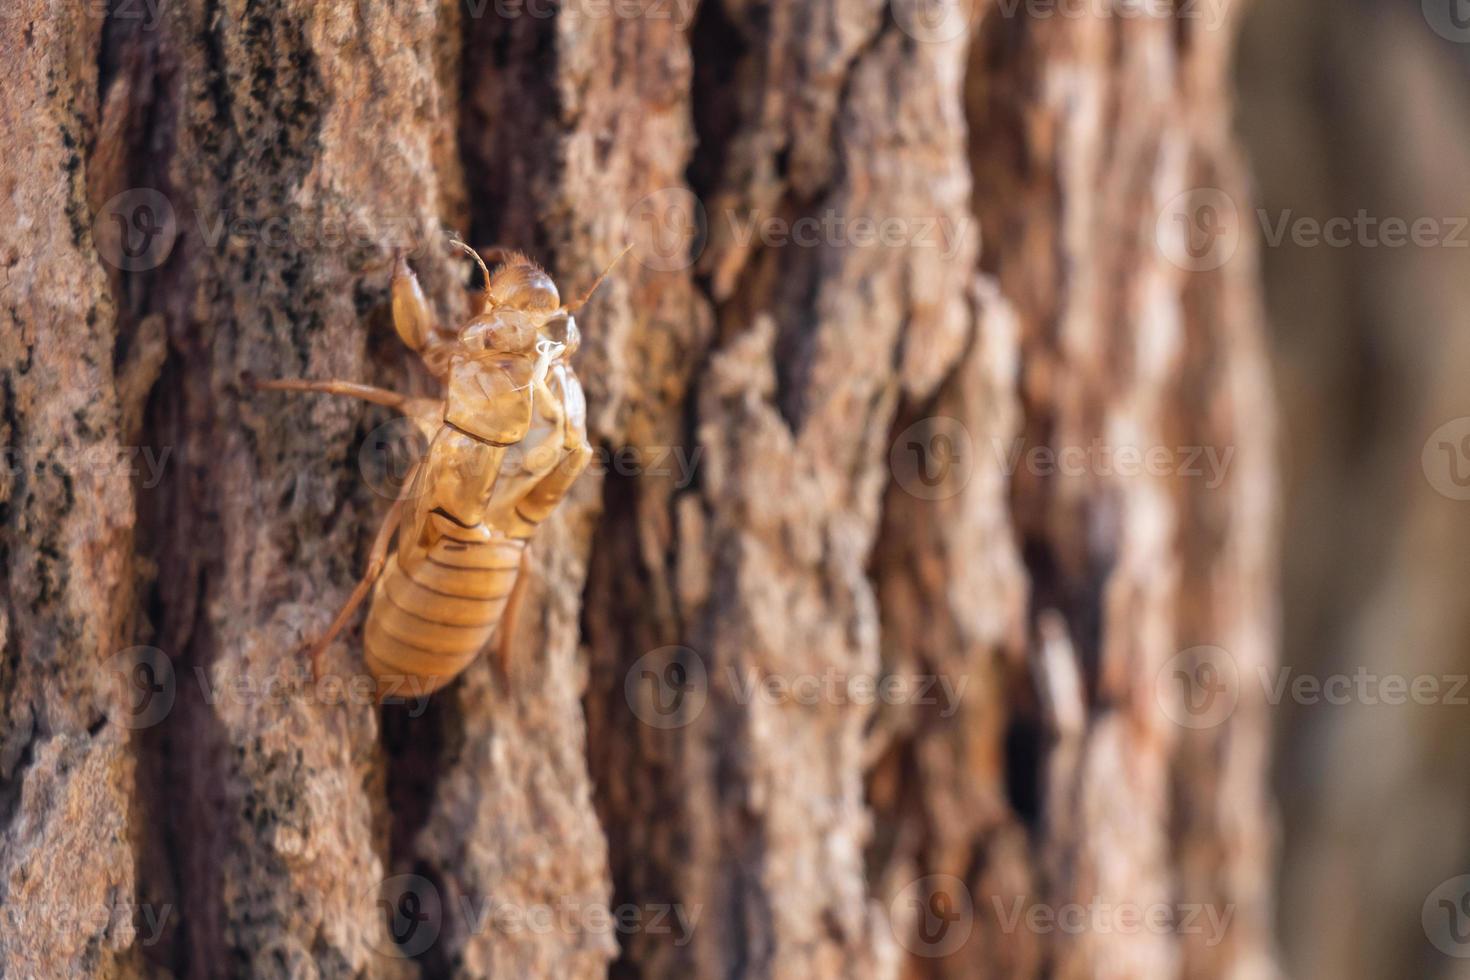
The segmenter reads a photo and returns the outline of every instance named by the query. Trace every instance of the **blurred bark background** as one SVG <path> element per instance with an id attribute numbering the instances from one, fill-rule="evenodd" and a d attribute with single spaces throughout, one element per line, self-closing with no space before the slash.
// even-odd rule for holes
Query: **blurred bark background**
<path id="1" fill-rule="evenodd" d="M 1181 651 L 1219 646 L 1243 678 L 1275 661 L 1273 411 L 1249 226 L 1229 262 L 1203 269 L 1167 255 L 1171 210 L 1206 188 L 1246 201 L 1227 94 L 1234 35 L 1226 7 L 1043 15 L 1026 4 L 859 0 L 556 5 L 218 0 L 113 7 L 21 0 L 4 12 L 0 180 L 0 430 L 9 453 L 1 487 L 0 971 L 7 975 L 938 977 L 1272 976 L 1268 730 L 1259 684 L 1239 683 L 1233 710 L 1203 726 L 1181 724 L 1169 687 Z M 465 266 L 443 246 L 442 228 L 532 252 L 575 296 L 631 237 L 637 246 L 581 316 L 592 437 L 614 463 L 588 475 L 541 534 L 510 679 L 481 662 L 424 709 L 331 704 L 292 650 L 326 624 L 355 581 L 386 502 L 360 471 L 387 416 L 352 402 L 251 396 L 239 374 L 338 377 L 429 391 L 387 324 L 388 257 L 407 238 L 427 290 L 449 319 L 464 312 Z M 749 694 L 750 679 L 936 677 L 958 695 L 796 702 Z M 1163 928 L 1046 928 L 1026 913 L 1071 904 L 1170 908 Z M 1132 475 L 1102 462 L 1060 472 L 1024 454 L 1101 446 L 1177 453 L 1166 471 Z M 803 220 L 848 222 L 803 242 L 756 233 Z M 858 220 L 898 221 L 898 242 L 861 243 Z M 338 678 L 360 669 L 352 639 L 328 657 Z M 1230 460 L 1221 482 L 1196 470 L 1201 449 Z M 597 909 L 634 909 L 615 930 Z"/>
<path id="2" fill-rule="evenodd" d="M 1463 3 L 1292 0 L 1253 5 L 1241 40 L 1239 125 L 1259 187 L 1258 203 L 1269 221 L 1334 218 L 1442 222 L 1451 232 L 1441 244 L 1392 247 L 1380 232 L 1354 237 L 1345 247 L 1301 247 L 1290 239 L 1262 251 L 1282 414 L 1287 536 L 1284 551 L 1285 632 L 1281 667 L 1294 675 L 1429 678 L 1459 703 L 1427 704 L 1282 702 L 1276 784 L 1285 815 L 1280 925 L 1291 975 L 1301 977 L 1466 976 L 1466 961 L 1449 958 L 1427 943 L 1420 910 L 1440 883 L 1470 871 L 1470 738 L 1460 680 L 1470 669 L 1470 622 L 1464 595 L 1470 572 L 1469 505 L 1436 489 L 1453 486 L 1436 430 L 1470 414 L 1470 249 L 1463 226 L 1470 197 L 1470 61 Z M 1426 447 L 1443 475 L 1423 460 Z"/>

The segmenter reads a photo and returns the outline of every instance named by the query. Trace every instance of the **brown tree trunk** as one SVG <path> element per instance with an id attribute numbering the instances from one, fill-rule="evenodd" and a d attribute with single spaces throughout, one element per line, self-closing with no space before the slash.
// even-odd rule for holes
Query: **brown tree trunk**
<path id="1" fill-rule="evenodd" d="M 1106 16 L 1064 3 L 1053 16 L 1010 2 L 946 8 L 926 0 L 603 4 L 195 1 L 111 9 L 21 0 L 0 21 L 7 80 L 1 107 L 0 430 L 4 430 L 0 794 L 0 974 L 28 975 L 903 976 L 1263 976 L 1271 973 L 1266 728 L 1258 684 L 1237 683 L 1230 710 L 1198 726 L 1169 695 L 1209 645 L 1243 678 L 1274 658 L 1272 420 L 1249 235 L 1219 268 L 1186 268 L 1160 221 L 1213 187 L 1242 202 L 1225 86 L 1231 27 L 1194 14 Z M 631 239 L 636 246 L 581 316 L 592 435 L 603 457 L 540 534 L 509 678 L 483 661 L 429 703 L 375 709 L 352 691 L 312 682 L 295 646 L 323 628 L 353 586 L 386 501 L 372 478 L 385 412 L 345 401 L 250 394 L 240 374 L 340 377 L 429 392 L 386 321 L 388 257 L 402 243 L 444 312 L 464 313 L 462 262 L 443 247 L 443 227 L 532 252 L 574 296 Z M 1045 452 L 1162 449 L 1170 465 L 1137 473 L 1108 456 L 1058 468 Z M 362 672 L 354 631 L 327 658 L 336 679 Z M 1116 917 L 1119 905 L 1165 908 L 1168 922 L 1132 930 Z M 1046 924 L 1076 906 L 1095 918 Z"/>

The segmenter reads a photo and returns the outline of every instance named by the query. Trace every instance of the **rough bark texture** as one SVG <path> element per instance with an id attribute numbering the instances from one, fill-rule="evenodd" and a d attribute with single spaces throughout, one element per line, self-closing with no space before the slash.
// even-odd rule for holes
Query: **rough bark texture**
<path id="1" fill-rule="evenodd" d="M 1227 649 L 1243 675 L 1274 657 L 1272 419 L 1249 243 L 1219 270 L 1186 272 L 1156 248 L 1156 217 L 1190 187 L 1240 188 L 1225 91 L 1231 28 L 1183 16 L 1035 16 L 1011 3 L 947 8 L 901 0 L 564 6 L 191 0 L 148 14 L 21 0 L 0 21 L 4 58 L 0 374 L 4 439 L 0 789 L 0 973 L 742 977 L 1269 975 L 1265 719 L 1254 684 L 1223 723 L 1196 731 L 1170 722 L 1155 682 L 1176 652 L 1207 643 Z M 352 587 L 384 504 L 357 463 L 387 415 L 346 401 L 252 396 L 239 375 L 335 376 L 428 392 L 386 322 L 388 256 L 403 243 L 447 318 L 464 310 L 462 263 L 442 246 L 442 227 L 533 252 L 575 296 L 631 237 L 636 247 L 581 316 L 593 438 L 612 464 L 588 475 L 541 534 L 510 677 L 482 662 L 424 709 L 336 703 L 291 651 L 324 626 Z M 1232 449 L 1227 479 L 1012 468 L 1013 447 L 1086 447 L 1096 438 L 1114 446 Z M 1011 906 L 1096 901 L 1228 909 L 1225 933 L 1007 926 Z M 958 696 L 888 698 L 752 696 L 752 681 L 936 677 Z M 863 245 L 862 219 L 899 221 L 900 242 Z M 350 639 L 328 657 L 335 677 L 361 673 Z M 804 218 L 827 223 L 812 241 L 768 231 Z M 923 919 L 949 907 L 969 912 L 947 936 Z M 633 908 L 633 926 L 612 929 L 597 909 Z M 158 228 L 157 252 L 130 256 Z"/>

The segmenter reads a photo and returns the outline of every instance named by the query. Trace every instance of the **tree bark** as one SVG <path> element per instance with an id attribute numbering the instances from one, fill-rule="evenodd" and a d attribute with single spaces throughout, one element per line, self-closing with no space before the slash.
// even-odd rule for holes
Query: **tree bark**
<path id="1" fill-rule="evenodd" d="M 1182 650 L 1219 646 L 1242 678 L 1274 658 L 1272 417 L 1250 238 L 1219 268 L 1184 269 L 1159 246 L 1159 217 L 1194 187 L 1245 200 L 1229 130 L 1230 26 L 1178 16 L 1041 16 L 1013 4 L 937 7 L 915 0 L 561 6 L 196 0 L 134 11 L 22 0 L 0 22 L 5 69 L 0 371 L 4 439 L 0 794 L 0 973 L 21 975 L 910 976 L 1270 976 L 1266 722 L 1258 684 L 1239 683 L 1229 716 L 1192 728 L 1161 690 Z M 384 411 L 341 400 L 252 394 L 241 375 L 339 377 L 430 394 L 386 319 L 389 258 L 403 244 L 449 322 L 466 311 L 462 262 L 443 246 L 443 228 L 531 252 L 573 297 L 631 240 L 634 248 L 580 315 L 586 342 L 578 358 L 601 459 L 540 533 L 509 676 L 483 661 L 429 702 L 374 708 L 349 686 L 362 669 L 355 631 L 327 656 L 333 683 L 314 684 L 296 647 L 324 627 L 354 585 L 382 511 Z M 1033 453 L 1097 445 L 1230 452 L 1218 485 L 1192 472 L 1045 467 Z M 1047 928 L 1011 912 L 1069 904 L 1213 909 L 1229 928 Z"/>

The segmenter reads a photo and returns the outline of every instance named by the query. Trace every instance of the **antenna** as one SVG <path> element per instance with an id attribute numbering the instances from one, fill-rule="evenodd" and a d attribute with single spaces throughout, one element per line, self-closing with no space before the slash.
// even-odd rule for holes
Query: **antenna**
<path id="1" fill-rule="evenodd" d="M 608 265 L 591 286 L 575 303 L 563 306 L 562 310 L 569 314 L 577 311 L 588 302 L 597 289 L 607 277 L 615 266 L 627 253 L 634 246 L 631 241 Z"/>
<path id="2" fill-rule="evenodd" d="M 450 243 L 472 257 L 480 269 L 484 280 L 483 292 L 488 295 L 490 288 L 490 272 L 483 259 L 478 252 L 463 241 L 451 231 L 450 238 Z"/>

